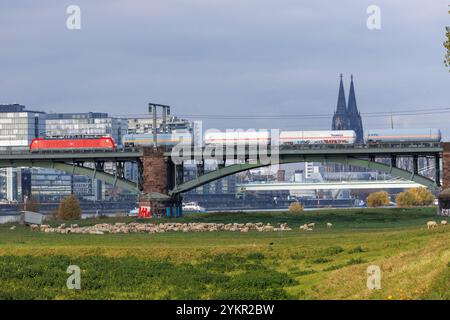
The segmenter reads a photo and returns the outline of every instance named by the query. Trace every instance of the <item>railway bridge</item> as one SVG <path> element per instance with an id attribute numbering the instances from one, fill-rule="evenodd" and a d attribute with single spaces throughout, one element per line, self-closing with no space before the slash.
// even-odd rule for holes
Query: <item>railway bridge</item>
<path id="1" fill-rule="evenodd" d="M 72 174 L 85 175 L 98 179 L 119 188 L 139 193 L 141 205 L 153 208 L 181 206 L 181 195 L 185 192 L 232 174 L 269 165 L 258 156 L 247 149 L 236 148 L 230 152 L 229 148 L 206 153 L 204 147 L 196 148 L 190 147 L 177 150 L 169 150 L 163 147 L 122 149 L 111 151 L 94 151 L 52 152 L 4 151 L 0 152 L 0 168 L 15 167 L 39 167 L 61 170 Z M 276 156 L 278 164 L 305 162 L 338 163 L 375 170 L 418 183 L 433 190 L 440 190 L 442 173 L 442 188 L 450 188 L 450 142 L 442 143 L 414 143 L 342 145 L 314 145 L 280 146 Z M 420 170 L 419 166 L 421 158 L 426 158 L 434 164 L 435 172 L 433 179 L 419 174 Z M 185 163 L 195 163 L 197 167 L 197 177 L 189 181 L 184 181 L 184 167 Z M 129 181 L 125 175 L 125 163 L 134 163 L 138 171 L 138 181 Z M 218 163 L 216 170 L 205 172 L 205 163 L 212 158 Z M 412 159 L 410 168 L 402 167 L 404 157 Z"/>

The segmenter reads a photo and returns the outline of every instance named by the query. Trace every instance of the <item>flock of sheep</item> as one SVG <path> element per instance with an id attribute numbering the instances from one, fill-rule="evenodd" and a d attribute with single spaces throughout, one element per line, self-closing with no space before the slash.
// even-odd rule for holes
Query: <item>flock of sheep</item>
<path id="1" fill-rule="evenodd" d="M 126 224 L 118 222 L 114 224 L 103 223 L 90 226 L 81 227 L 76 224 L 67 225 L 63 224 L 57 227 L 53 227 L 44 224 L 42 225 L 33 224 L 29 226 L 33 230 L 38 230 L 46 233 L 75 234 L 101 234 L 110 233 L 114 234 L 121 233 L 137 233 L 141 232 L 146 233 L 181 232 L 211 232 L 220 231 L 241 232 L 245 233 L 251 231 L 265 232 L 284 231 L 290 231 L 292 230 L 287 223 L 282 223 L 275 227 L 269 223 L 265 224 L 261 222 L 255 223 L 230 223 L 226 224 L 222 223 L 162 223 L 158 224 L 146 223 L 138 223 L 134 222 Z M 313 231 L 316 223 L 309 223 L 300 226 L 299 231 Z M 426 223 L 427 229 L 438 227 L 440 225 L 436 221 L 429 221 Z M 447 220 L 441 220 L 440 226 L 444 226 L 448 224 Z M 326 228 L 332 228 L 334 224 L 326 223 Z M 14 230 L 15 226 L 9 229 Z"/>
<path id="2" fill-rule="evenodd" d="M 131 223 L 120 223 L 110 224 L 106 223 L 89 226 L 81 227 L 75 224 L 67 226 L 64 223 L 57 227 L 52 227 L 48 225 L 30 225 L 31 229 L 35 230 L 39 230 L 46 233 L 57 233 L 66 234 L 70 233 L 79 234 L 101 234 L 110 233 L 114 234 L 123 233 L 153 233 L 176 232 L 212 232 L 219 231 L 242 232 L 256 231 L 261 232 L 288 231 L 292 230 L 286 223 L 282 223 L 277 226 L 273 226 L 269 223 L 265 224 L 261 222 L 255 223 L 230 223 L 226 224 L 220 223 L 162 223 L 158 224 L 146 223 L 139 223 L 133 222 Z"/>

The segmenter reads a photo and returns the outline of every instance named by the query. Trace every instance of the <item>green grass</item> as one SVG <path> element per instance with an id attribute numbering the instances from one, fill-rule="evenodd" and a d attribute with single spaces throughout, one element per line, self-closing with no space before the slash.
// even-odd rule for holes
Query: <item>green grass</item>
<path id="1" fill-rule="evenodd" d="M 146 220 L 144 222 L 240 222 L 287 223 L 295 229 L 289 232 L 260 233 L 256 232 L 243 233 L 223 232 L 187 233 L 83 235 L 77 234 L 45 234 L 22 226 L 10 231 L 10 225 L 0 225 L 0 299 L 261 299 L 449 299 L 450 259 L 450 227 L 442 227 L 426 231 L 425 221 L 437 219 L 434 208 L 413 209 L 370 209 L 310 211 L 300 214 L 278 213 L 247 213 L 195 214 L 178 219 Z M 382 290 L 368 290 L 366 286 L 366 268 L 374 263 L 382 269 Z M 81 291 L 66 289 L 67 267 L 72 264 L 81 266 Z M 84 225 L 103 223 L 142 221 L 134 218 L 105 219 L 70 222 Z M 314 232 L 300 232 L 297 226 L 315 221 L 316 225 Z M 333 222 L 333 228 L 327 229 L 326 222 Z M 52 221 L 51 225 L 58 225 L 62 221 Z"/>

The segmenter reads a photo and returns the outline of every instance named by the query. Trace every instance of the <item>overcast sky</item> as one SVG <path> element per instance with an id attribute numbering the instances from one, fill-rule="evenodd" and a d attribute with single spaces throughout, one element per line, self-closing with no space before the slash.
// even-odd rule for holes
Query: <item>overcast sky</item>
<path id="1" fill-rule="evenodd" d="M 119 115 L 146 113 L 148 101 L 172 105 L 172 114 L 274 115 L 279 114 L 330 114 L 330 119 L 236 120 L 205 120 L 205 127 L 234 128 L 329 129 L 337 98 L 339 74 L 344 73 L 345 88 L 348 96 L 350 73 L 354 73 L 357 102 L 361 112 L 390 111 L 444 107 L 450 107 L 450 74 L 443 64 L 444 25 L 449 25 L 448 0 L 374 1 L 227 0 L 67 1 L 13 1 L 1 0 L 0 5 L 0 103 L 21 103 L 32 109 L 57 112 L 79 112 L 96 111 Z M 442 115 L 394 118 L 395 127 L 440 127 L 448 138 L 450 131 L 450 113 Z M 81 7 L 81 30 L 68 30 L 66 26 L 66 8 L 73 3 Z M 381 8 L 381 30 L 368 30 L 366 8 L 373 3 Z M 389 127 L 389 118 L 362 118 L 366 128 Z"/>

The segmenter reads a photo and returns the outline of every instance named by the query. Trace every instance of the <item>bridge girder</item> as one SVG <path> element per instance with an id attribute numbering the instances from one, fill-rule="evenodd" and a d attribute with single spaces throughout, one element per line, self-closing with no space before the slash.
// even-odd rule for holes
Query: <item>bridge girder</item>
<path id="1" fill-rule="evenodd" d="M 128 190 L 132 192 L 139 193 L 139 189 L 136 183 L 125 179 L 117 175 L 112 174 L 100 171 L 94 166 L 94 168 L 83 167 L 74 163 L 58 162 L 50 160 L 0 160 L 0 168 L 17 167 L 27 167 L 31 168 L 33 167 L 53 169 L 63 171 L 72 174 L 88 176 L 94 179 L 100 180 L 104 182 L 125 190 Z"/>
<path id="2" fill-rule="evenodd" d="M 386 173 L 397 177 L 413 181 L 425 186 L 436 191 L 439 188 L 435 181 L 415 173 L 396 167 L 392 165 L 388 165 L 366 159 L 355 158 L 350 156 L 340 155 L 293 155 L 280 155 L 280 159 L 279 164 L 283 164 L 305 162 L 314 162 L 337 163 L 371 169 Z M 177 186 L 168 193 L 171 195 L 186 192 L 213 181 L 227 176 L 252 169 L 268 166 L 268 164 L 254 163 L 244 163 L 240 164 L 235 164 L 218 169 L 204 174 L 192 180 L 183 183 Z"/>

